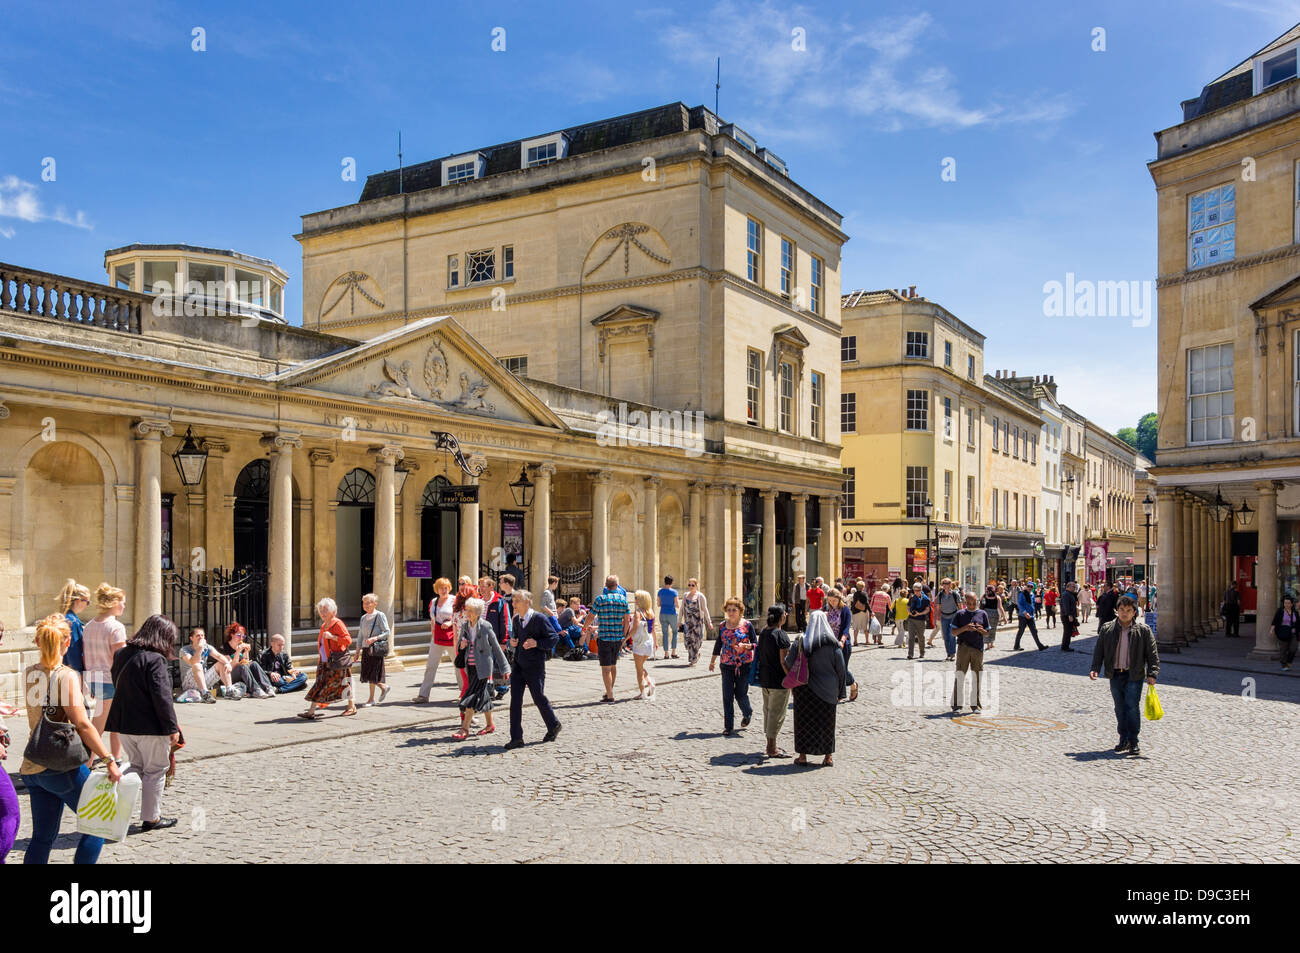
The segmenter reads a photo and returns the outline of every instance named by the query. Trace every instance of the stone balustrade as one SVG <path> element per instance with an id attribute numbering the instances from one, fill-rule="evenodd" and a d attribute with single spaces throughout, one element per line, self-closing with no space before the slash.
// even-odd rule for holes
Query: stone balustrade
<path id="1" fill-rule="evenodd" d="M 141 333 L 143 310 L 151 305 L 152 296 L 95 283 L 20 267 L 0 262 L 0 310 L 70 322 L 137 334 Z"/>

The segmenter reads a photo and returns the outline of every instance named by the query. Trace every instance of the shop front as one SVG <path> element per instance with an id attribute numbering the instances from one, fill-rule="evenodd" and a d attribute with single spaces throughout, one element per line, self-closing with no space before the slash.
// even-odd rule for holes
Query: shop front
<path id="1" fill-rule="evenodd" d="M 933 577 L 936 581 L 949 578 L 955 581 L 959 580 L 959 563 L 962 538 L 960 529 L 935 528 L 937 547 L 935 569 Z"/>
<path id="2" fill-rule="evenodd" d="M 957 581 L 963 591 L 982 593 L 987 583 L 987 574 L 986 553 L 987 539 L 979 536 L 965 538 L 962 542 L 958 562 L 958 574 Z"/>
<path id="3" fill-rule="evenodd" d="M 1042 538 L 1028 535 L 1002 535 L 990 536 L 987 552 L 988 579 L 1007 580 L 1044 579 L 1045 552 Z"/>

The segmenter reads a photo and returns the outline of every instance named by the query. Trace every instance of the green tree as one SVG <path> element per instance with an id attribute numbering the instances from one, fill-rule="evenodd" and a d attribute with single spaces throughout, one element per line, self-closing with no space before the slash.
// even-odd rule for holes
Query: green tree
<path id="1" fill-rule="evenodd" d="M 1136 450 L 1138 449 L 1138 435 L 1136 429 L 1131 427 L 1126 427 L 1117 431 L 1116 436 L 1123 441 Z"/>
<path id="2" fill-rule="evenodd" d="M 1156 453 L 1157 442 L 1158 414 L 1154 412 L 1149 412 L 1140 419 L 1137 429 L 1137 448 L 1140 453 L 1154 462 Z"/>

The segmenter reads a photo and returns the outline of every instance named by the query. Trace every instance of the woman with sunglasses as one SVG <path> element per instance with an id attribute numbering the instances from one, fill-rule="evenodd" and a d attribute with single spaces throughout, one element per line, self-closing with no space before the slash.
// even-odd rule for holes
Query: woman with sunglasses
<path id="1" fill-rule="evenodd" d="M 699 588 L 699 584 L 697 578 L 689 578 L 687 593 L 681 598 L 682 628 L 683 638 L 688 654 L 688 667 L 694 666 L 697 662 L 706 631 L 712 631 L 714 627 L 711 620 L 707 600 Z"/>

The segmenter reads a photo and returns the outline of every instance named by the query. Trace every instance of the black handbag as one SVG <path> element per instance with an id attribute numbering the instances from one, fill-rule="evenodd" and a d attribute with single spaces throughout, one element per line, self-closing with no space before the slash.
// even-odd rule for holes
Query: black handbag
<path id="1" fill-rule="evenodd" d="M 387 630 L 381 636 L 377 637 L 375 641 L 368 647 L 369 652 L 374 656 L 385 657 L 390 653 L 390 645 Z M 374 625 L 372 621 L 371 626 L 371 634 L 373 637 Z"/>
<path id="2" fill-rule="evenodd" d="M 337 651 L 329 654 L 327 661 L 327 668 L 331 670 L 343 670 L 350 669 L 354 661 L 354 657 L 352 651 Z"/>
<path id="3" fill-rule="evenodd" d="M 57 668 L 47 676 L 47 695 L 41 718 L 33 730 L 24 751 L 24 758 L 52 772 L 60 773 L 75 770 L 91 758 L 73 723 L 57 721 L 53 716 L 58 706 L 51 705 L 51 690 Z"/>
<path id="4" fill-rule="evenodd" d="M 455 667 L 459 669 L 465 669 L 467 662 L 467 645 L 461 647 L 457 652 L 454 662 Z"/>

